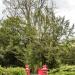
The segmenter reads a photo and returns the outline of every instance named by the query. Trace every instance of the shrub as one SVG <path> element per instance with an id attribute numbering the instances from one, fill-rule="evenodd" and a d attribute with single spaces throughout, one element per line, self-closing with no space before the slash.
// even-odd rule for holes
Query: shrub
<path id="1" fill-rule="evenodd" d="M 0 75 L 26 75 L 24 68 L 18 68 L 20 67 L 14 68 L 10 68 L 12 67 L 8 68 L 4 68 L 0 67 Z"/>
<path id="2" fill-rule="evenodd" d="M 50 70 L 48 73 L 48 75 L 75 75 L 75 66 L 74 65 L 72 66 L 62 66 L 59 68 Z"/>

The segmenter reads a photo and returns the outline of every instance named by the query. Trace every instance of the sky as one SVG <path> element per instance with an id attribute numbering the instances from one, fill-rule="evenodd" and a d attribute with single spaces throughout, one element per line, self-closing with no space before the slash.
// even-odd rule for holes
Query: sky
<path id="1" fill-rule="evenodd" d="M 56 14 L 61 16 L 65 16 L 67 20 L 68 19 L 69 19 L 71 23 L 75 23 L 75 0 L 54 0 L 56 5 L 57 10 Z"/>
<path id="2" fill-rule="evenodd" d="M 71 23 L 75 23 L 75 0 L 54 0 L 55 3 L 54 3 L 56 6 L 56 14 L 60 16 L 65 16 L 67 20 L 68 19 L 69 19 Z M 3 16 L 2 12 L 5 8 L 5 7 L 2 2 L 4 0 L 0 0 L 0 20 Z"/>
<path id="3" fill-rule="evenodd" d="M 0 20 L 3 16 L 3 14 L 2 13 L 5 8 L 5 6 L 3 4 L 3 0 L 0 0 Z"/>

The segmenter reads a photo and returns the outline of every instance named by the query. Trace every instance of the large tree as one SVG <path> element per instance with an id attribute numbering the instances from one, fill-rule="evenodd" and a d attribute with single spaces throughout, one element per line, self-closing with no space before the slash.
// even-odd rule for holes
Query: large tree
<path id="1" fill-rule="evenodd" d="M 8 30 L 9 32 L 8 34 L 12 35 L 11 39 L 10 39 L 13 43 L 17 42 L 17 39 L 22 45 L 20 49 L 19 44 L 18 42 L 18 51 L 23 48 L 24 49 L 26 49 L 27 56 L 26 54 L 24 54 L 25 56 L 23 57 L 27 57 L 23 60 L 25 64 L 26 63 L 29 63 L 30 65 L 37 64 L 45 64 L 45 63 L 49 65 L 50 68 L 56 67 L 58 64 L 59 60 L 58 59 L 59 54 L 60 56 L 60 51 L 61 51 L 64 49 L 62 48 L 63 42 L 66 47 L 67 47 L 69 38 L 71 38 L 71 35 L 73 35 L 73 31 L 74 25 L 70 26 L 70 22 L 63 17 L 56 17 L 54 11 L 53 2 L 51 2 L 51 6 L 49 6 L 47 5 L 48 1 L 46 0 L 4 0 L 4 4 L 6 5 L 6 10 L 9 12 L 7 12 L 9 17 L 7 18 L 10 18 L 6 20 L 1 24 L 3 24 L 1 29 L 5 30 L 6 28 L 7 27 L 8 27 L 7 32 Z M 6 35 L 7 39 L 5 40 L 9 42 L 8 35 Z M 18 17 L 18 21 L 17 18 L 15 21 L 14 17 Z M 12 28 L 13 30 L 12 34 L 10 33 L 11 31 Z M 14 30 L 14 25 L 16 28 L 16 30 Z M 6 41 L 5 43 L 5 45 L 8 45 Z M 11 50 L 11 48 L 10 47 L 7 48 L 10 48 L 9 54 Z M 14 39 L 14 42 L 11 40 Z M 21 58 L 22 60 L 22 57 L 18 57 Z M 11 30 L 9 31 L 8 29 L 9 29 Z M 3 32 L 2 30 L 1 32 Z M 28 54 L 29 52 L 29 56 Z M 26 60 L 28 61 L 25 61 Z"/>
<path id="2" fill-rule="evenodd" d="M 32 41 L 31 43 L 32 39 L 34 41 L 36 35 L 35 31 L 36 33 L 36 29 L 32 27 L 26 27 L 28 26 L 23 27 L 21 24 L 21 22 L 19 18 L 17 17 L 8 17 L 8 19 L 4 20 L 1 22 L 0 35 L 0 39 L 1 43 L 0 41 L 0 47 L 1 53 L 0 53 L 4 60 L 1 61 L 4 61 L 3 66 L 8 66 L 13 65 L 18 66 L 16 65 L 23 66 L 24 66 L 25 63 L 30 63 L 30 60 L 32 52 L 31 53 L 32 50 L 31 45 Z M 30 29 L 30 33 L 29 31 Z"/>

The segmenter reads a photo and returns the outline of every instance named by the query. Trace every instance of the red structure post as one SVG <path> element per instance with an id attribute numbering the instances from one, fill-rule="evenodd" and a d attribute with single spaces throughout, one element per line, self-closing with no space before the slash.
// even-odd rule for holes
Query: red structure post
<path id="1" fill-rule="evenodd" d="M 43 72 L 41 68 L 39 68 L 38 71 L 38 75 L 43 75 Z"/>
<path id="2" fill-rule="evenodd" d="M 28 75 L 30 75 L 30 69 L 28 64 L 25 65 L 25 70 L 27 74 Z"/>
<path id="3" fill-rule="evenodd" d="M 48 70 L 47 65 L 43 65 L 43 68 L 42 69 L 43 75 L 48 75 Z"/>
<path id="4" fill-rule="evenodd" d="M 43 65 L 43 67 L 38 69 L 38 75 L 48 75 L 48 70 L 47 65 Z"/>

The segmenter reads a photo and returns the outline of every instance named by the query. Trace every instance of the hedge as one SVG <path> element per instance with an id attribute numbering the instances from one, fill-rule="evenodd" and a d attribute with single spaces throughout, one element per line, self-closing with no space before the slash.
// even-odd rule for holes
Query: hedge
<path id="1" fill-rule="evenodd" d="M 26 69 L 18 67 L 16 68 L 11 68 L 13 67 L 8 68 L 4 68 L 0 66 L 0 75 L 26 75 L 25 70 Z"/>

